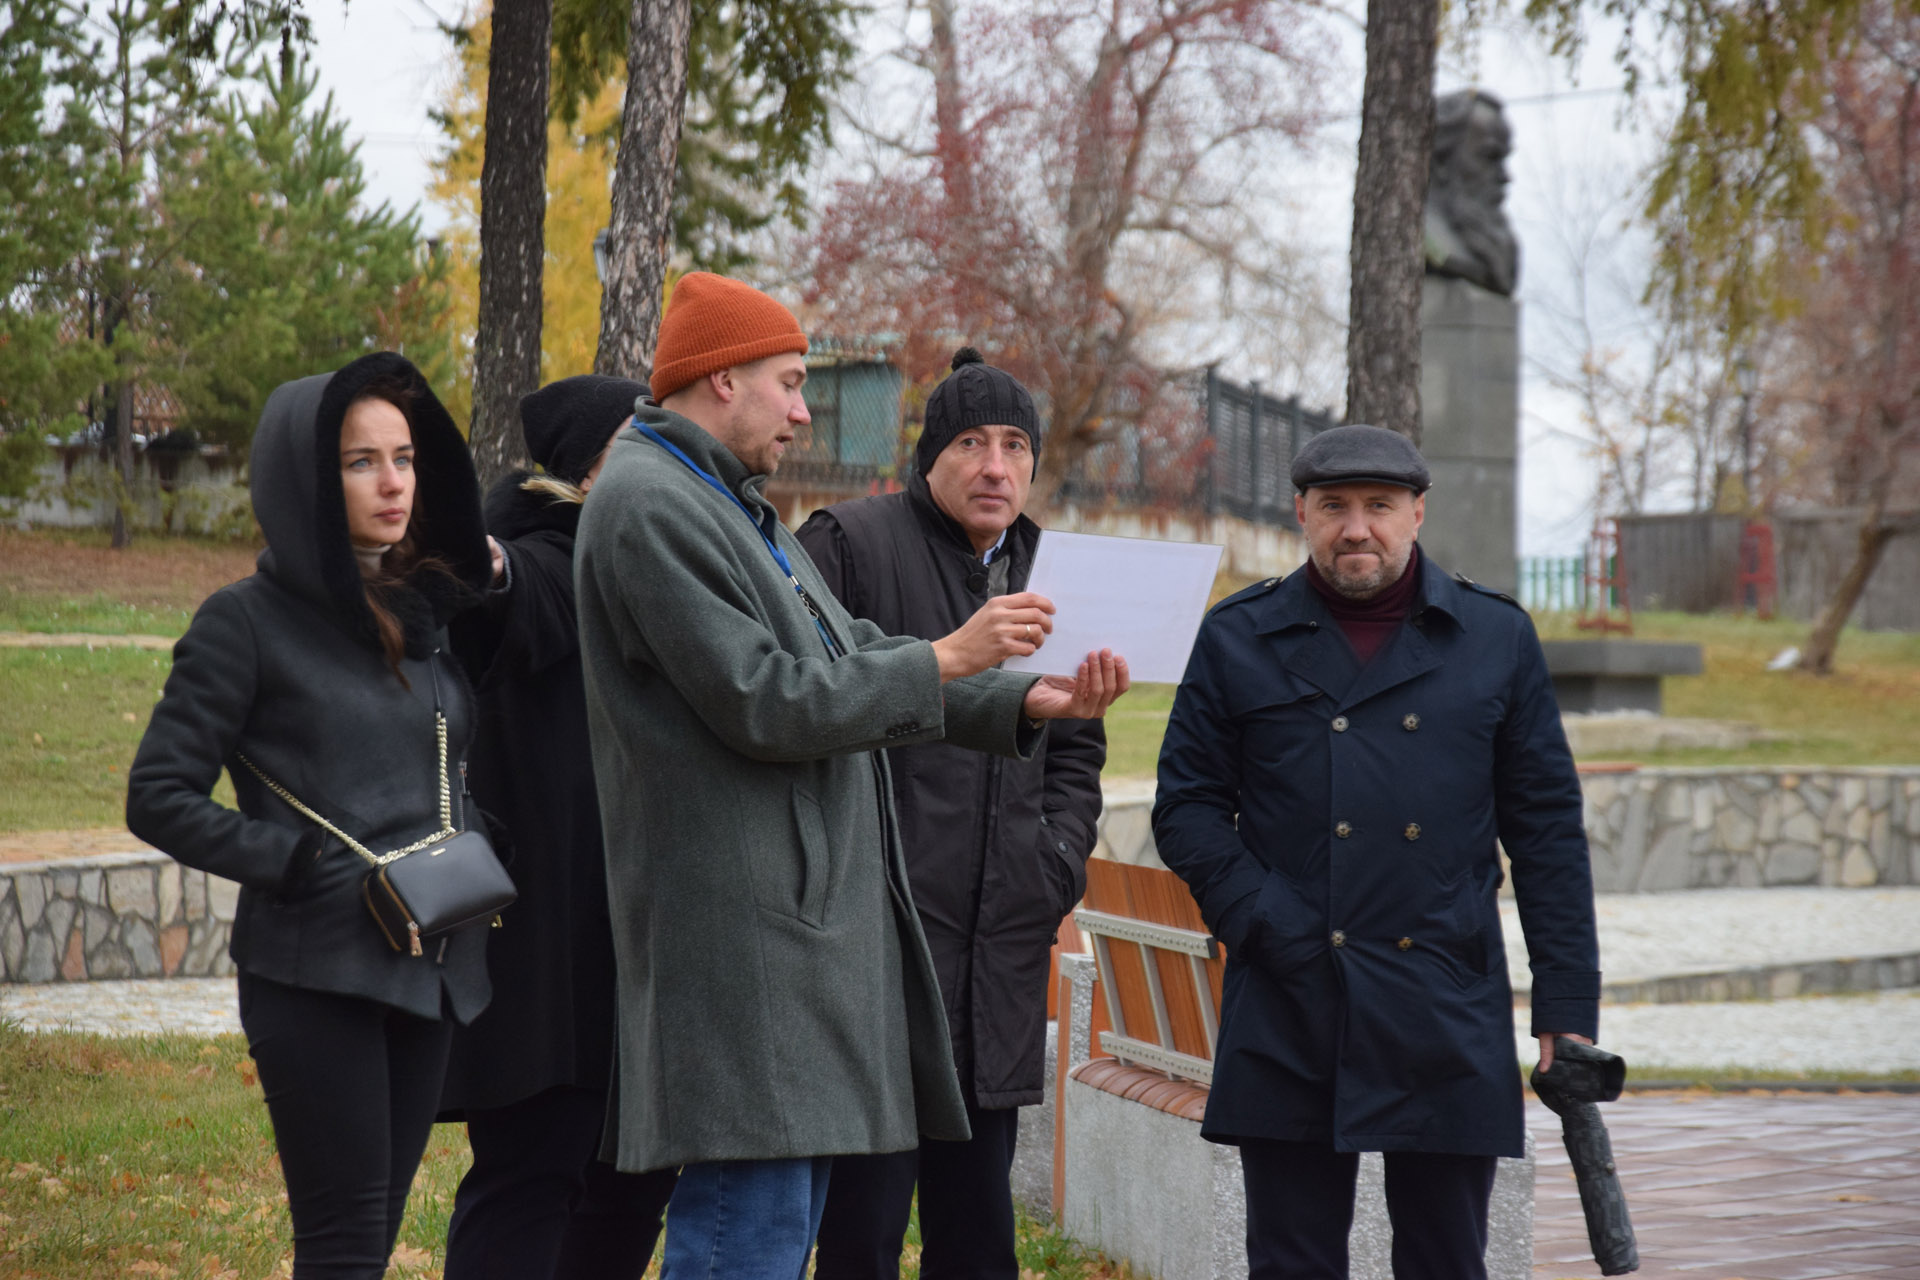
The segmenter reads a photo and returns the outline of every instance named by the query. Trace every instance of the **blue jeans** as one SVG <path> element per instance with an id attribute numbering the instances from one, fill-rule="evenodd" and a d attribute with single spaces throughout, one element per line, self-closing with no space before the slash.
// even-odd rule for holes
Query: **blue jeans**
<path id="1" fill-rule="evenodd" d="M 822 1215 L 832 1164 L 832 1157 L 801 1158 L 690 1164 L 683 1168 L 668 1208 L 662 1280 L 802 1280 Z"/>

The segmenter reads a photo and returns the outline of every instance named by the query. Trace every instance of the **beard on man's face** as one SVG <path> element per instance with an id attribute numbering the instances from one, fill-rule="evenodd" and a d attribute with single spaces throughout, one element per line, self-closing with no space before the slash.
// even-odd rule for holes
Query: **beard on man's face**
<path id="1" fill-rule="evenodd" d="M 1341 595 L 1353 600 L 1367 600 L 1398 581 L 1406 569 L 1411 556 L 1411 543 L 1397 558 L 1390 555 L 1380 543 L 1369 540 L 1361 543 L 1336 545 L 1328 549 L 1324 559 L 1316 554 L 1315 565 L 1329 585 Z M 1376 557 L 1371 568 L 1342 569 L 1340 556 L 1369 553 Z"/>

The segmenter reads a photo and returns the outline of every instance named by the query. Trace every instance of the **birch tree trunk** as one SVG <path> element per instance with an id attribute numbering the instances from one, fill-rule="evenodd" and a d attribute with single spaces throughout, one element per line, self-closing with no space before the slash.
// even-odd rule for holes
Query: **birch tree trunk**
<path id="1" fill-rule="evenodd" d="M 672 211 L 680 134 L 685 110 L 690 20 L 690 0 L 633 0 L 627 54 L 627 85 L 615 171 L 595 373 L 646 381 L 650 375 L 662 307 L 662 294 L 672 241 Z"/>
<path id="2" fill-rule="evenodd" d="M 479 291 L 470 442 L 481 486 L 529 462 L 517 410 L 520 398 L 539 387 L 543 297 L 544 231 L 552 0 L 494 0 L 481 183 Z"/>
<path id="3" fill-rule="evenodd" d="M 1350 255 L 1351 280 L 1346 421 L 1388 427 L 1420 442 L 1420 309 L 1424 262 L 1423 215 L 1433 139 L 1433 85 L 1439 0 L 1369 0 L 1366 40 L 1366 61 Z"/>

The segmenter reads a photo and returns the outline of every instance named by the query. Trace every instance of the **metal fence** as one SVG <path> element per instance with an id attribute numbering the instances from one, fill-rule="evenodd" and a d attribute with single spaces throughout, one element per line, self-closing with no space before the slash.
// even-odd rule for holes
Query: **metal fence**
<path id="1" fill-rule="evenodd" d="M 814 343 L 803 393 L 812 420 L 810 428 L 803 430 L 781 464 L 786 480 L 865 485 L 877 477 L 897 475 L 904 450 L 901 404 L 905 377 L 878 349 L 826 338 Z"/>
<path id="2" fill-rule="evenodd" d="M 1587 606 L 1589 592 L 1584 556 L 1565 557 L 1524 557 L 1520 559 L 1519 600 L 1524 607 L 1533 612 L 1579 612 Z"/>
<path id="3" fill-rule="evenodd" d="M 1225 514 L 1277 527 L 1296 528 L 1290 470 L 1296 451 L 1312 436 L 1337 424 L 1329 411 L 1305 409 L 1297 398 L 1282 398 L 1227 380 L 1211 369 L 1180 378 L 1149 404 L 1129 387 L 1116 392 L 1110 418 L 1121 425 L 1079 459 L 1059 491 L 1063 500 L 1088 507 L 1157 508 L 1201 514 Z M 879 347 L 821 339 L 809 356 L 809 376 L 803 391 L 813 423 L 782 461 L 781 483 L 862 489 L 884 478 L 900 478 L 911 464 L 903 404 L 904 378 Z"/>
<path id="4" fill-rule="evenodd" d="M 1296 397 L 1282 399 L 1262 391 L 1257 383 L 1243 387 L 1209 370 L 1178 381 L 1171 393 L 1175 402 L 1148 426 L 1128 421 L 1083 457 L 1061 489 L 1064 499 L 1086 505 L 1155 506 L 1232 516 L 1274 526 L 1296 528 L 1290 472 L 1295 453 L 1312 436 L 1337 424 L 1328 410 L 1307 410 Z"/>

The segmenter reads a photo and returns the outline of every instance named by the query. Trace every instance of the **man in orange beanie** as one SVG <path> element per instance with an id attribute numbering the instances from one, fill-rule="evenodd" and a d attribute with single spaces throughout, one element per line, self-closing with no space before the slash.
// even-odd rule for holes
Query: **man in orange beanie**
<path id="1" fill-rule="evenodd" d="M 994 669 L 1006 657 L 1033 653 L 1051 628 L 1052 603 L 1028 592 L 994 598 L 954 633 L 933 641 L 887 636 L 841 607 L 761 491 L 797 431 L 807 425 L 805 337 L 788 309 L 741 282 L 695 273 L 678 282 L 662 323 L 651 393 L 614 444 L 582 515 L 576 553 L 579 619 L 618 968 L 617 1095 L 609 1139 L 616 1166 L 632 1172 L 682 1167 L 666 1223 L 665 1279 L 794 1280 L 817 1231 L 833 1155 L 906 1151 L 925 1135 L 958 1140 L 969 1135 L 933 962 L 909 892 L 883 747 L 941 739 L 1015 758 L 1032 755 L 1043 718 L 1099 716 L 1128 685 L 1125 663 L 1106 651 L 1088 655 L 1076 679 L 1036 679 Z"/>

